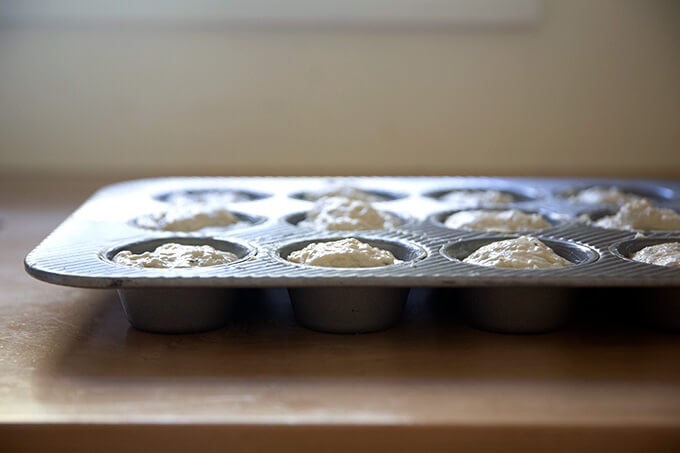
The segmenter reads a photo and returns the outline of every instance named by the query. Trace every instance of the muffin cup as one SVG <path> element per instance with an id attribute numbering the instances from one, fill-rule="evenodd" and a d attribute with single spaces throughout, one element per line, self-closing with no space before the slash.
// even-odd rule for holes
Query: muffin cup
<path id="1" fill-rule="evenodd" d="M 473 287 L 448 290 L 451 297 L 459 302 L 462 313 L 468 323 L 478 328 L 495 332 L 519 334 L 542 333 L 554 330 L 567 322 L 570 314 L 573 289 L 559 286 L 514 286 L 505 284 L 500 286 Z M 537 237 L 559 255 L 577 265 L 593 262 L 600 256 L 588 247 L 576 243 Z M 455 260 L 462 260 L 481 247 L 496 241 L 515 238 L 517 236 L 503 236 L 501 237 L 476 239 L 449 244 L 442 249 L 442 255 Z M 509 272 L 516 272 L 524 277 L 533 273 L 545 274 L 559 269 L 503 269 Z"/>
<path id="2" fill-rule="evenodd" d="M 195 333 L 219 328 L 225 325 L 231 312 L 234 289 L 229 288 L 179 287 L 153 287 L 139 286 L 141 287 L 119 288 L 117 291 L 126 316 L 131 325 L 140 330 L 156 333 Z M 104 254 L 105 261 L 112 261 L 114 256 L 122 250 L 129 250 L 135 254 L 153 250 L 158 246 L 169 243 L 177 243 L 185 245 L 208 245 L 218 250 L 234 253 L 238 257 L 236 261 L 219 266 L 229 266 L 255 254 L 255 250 L 245 244 L 203 237 L 165 237 L 131 243 L 113 248 Z M 213 269 L 218 266 L 210 266 L 182 269 L 166 269 L 169 273 L 187 271 L 200 274 L 204 269 Z M 165 269 L 138 269 L 142 272 L 147 271 L 157 274 Z M 113 263 L 118 266 L 125 266 Z"/>
<path id="3" fill-rule="evenodd" d="M 539 240 L 549 247 L 558 255 L 569 261 L 575 265 L 579 265 L 593 263 L 599 258 L 599 254 L 589 247 L 572 241 L 545 238 L 538 235 L 531 235 L 535 238 Z M 461 262 L 475 251 L 484 246 L 492 243 L 510 239 L 517 239 L 519 234 L 495 235 L 472 239 L 453 242 L 442 247 L 441 254 L 445 257 L 451 260 Z M 568 269 L 572 266 L 560 268 L 528 269 L 518 268 L 504 268 L 505 271 L 520 273 L 524 278 L 529 274 L 552 272 L 561 269 Z M 481 268 L 496 269 L 500 268 L 481 266 L 469 264 Z"/>
<path id="4" fill-rule="evenodd" d="M 186 189 L 167 192 L 154 196 L 155 199 L 162 202 L 170 203 L 176 198 L 182 198 L 191 202 L 200 202 L 204 199 L 213 196 L 217 197 L 224 196 L 229 196 L 233 198 L 230 203 L 240 203 L 264 199 L 270 197 L 271 194 L 232 188 L 201 188 L 199 189 Z"/>
<path id="5" fill-rule="evenodd" d="M 636 238 L 617 242 L 611 245 L 610 250 L 613 254 L 623 259 L 634 263 L 638 263 L 647 266 L 654 266 L 660 269 L 666 269 L 670 270 L 674 268 L 659 265 L 651 264 L 635 260 L 631 258 L 632 255 L 646 247 L 667 243 L 671 243 L 680 242 L 680 236 L 675 236 L 671 237 L 641 238 Z"/>
<path id="6" fill-rule="evenodd" d="M 411 218 L 388 211 L 382 211 L 386 214 L 399 221 L 399 224 L 393 227 L 387 228 L 383 228 L 351 230 L 331 230 L 317 229 L 310 225 L 299 225 L 307 219 L 308 211 L 304 212 L 299 212 L 285 216 L 284 221 L 291 225 L 309 230 L 337 232 L 344 232 L 350 234 L 355 233 L 359 233 L 367 231 L 388 231 L 403 227 L 413 223 L 413 219 Z"/>
<path id="7" fill-rule="evenodd" d="M 633 309 L 647 325 L 664 330 L 680 330 L 680 287 L 665 287 L 631 288 L 629 297 L 633 305 Z M 680 242 L 680 236 L 659 238 L 640 238 L 617 242 L 609 248 L 612 253 L 622 259 L 636 263 L 640 266 L 656 268 L 670 272 L 676 271 L 680 273 L 680 269 L 646 263 L 634 260 L 630 257 L 645 247 L 672 242 Z"/>
<path id="8" fill-rule="evenodd" d="M 398 200 L 406 197 L 407 195 L 403 193 L 386 190 L 373 189 L 369 189 L 358 187 L 354 187 L 368 195 L 375 198 L 371 203 L 380 203 Z M 317 191 L 308 191 L 296 192 L 289 195 L 289 197 L 298 200 L 314 202 L 323 197 L 323 190 Z M 327 189 L 333 189 L 331 186 Z"/>
<path id="9" fill-rule="evenodd" d="M 210 288 L 132 288 L 117 290 L 123 309 L 128 320 L 133 327 L 146 332 L 171 334 L 194 333 L 216 329 L 224 326 L 227 322 L 232 310 L 232 303 L 234 290 Z"/>
<path id="10" fill-rule="evenodd" d="M 353 287 L 314 287 L 310 288 L 289 288 L 289 292 L 295 317 L 300 324 L 313 330 L 331 333 L 363 333 L 384 330 L 397 323 L 401 315 L 409 293 L 409 288 Z"/>
<path id="11" fill-rule="evenodd" d="M 248 228 L 262 224 L 268 220 L 266 217 L 242 213 L 243 212 L 230 211 L 236 218 L 238 222 L 227 225 L 209 225 L 202 228 L 190 230 L 177 230 L 158 228 L 148 228 L 140 224 L 141 219 L 145 216 L 139 216 L 129 221 L 130 225 L 141 230 L 152 232 L 161 233 L 186 234 L 215 233 L 237 230 Z"/>
<path id="12" fill-rule="evenodd" d="M 409 288 L 370 286 L 330 286 L 326 287 L 305 287 L 289 288 L 289 294 L 296 318 L 301 325 L 314 330 L 331 333 L 365 333 L 387 329 L 398 321 L 409 293 Z M 405 241 L 392 241 L 373 239 L 356 236 L 357 240 L 391 252 L 398 259 L 404 262 L 400 265 L 418 260 L 426 256 L 426 251 L 416 244 Z M 355 273 L 363 268 L 327 268 L 289 263 L 286 258 L 292 252 L 301 249 L 314 242 L 327 242 L 345 238 L 341 236 L 298 242 L 286 245 L 279 249 L 278 256 L 288 264 L 313 269 L 327 269 L 336 272 L 340 275 L 345 272 Z"/>
<path id="13" fill-rule="evenodd" d="M 465 288 L 450 290 L 454 297 L 460 301 L 461 313 L 469 324 L 479 329 L 502 333 L 522 334 L 543 333 L 557 329 L 567 322 L 571 310 L 572 290 L 568 288 L 530 287 L 508 287 Z"/>
<path id="14" fill-rule="evenodd" d="M 471 185 L 473 186 L 456 187 L 445 189 L 439 189 L 434 191 L 430 191 L 423 194 L 425 196 L 441 202 L 447 203 L 445 197 L 450 194 L 456 192 L 481 192 L 495 190 L 512 197 L 512 201 L 505 203 L 482 203 L 478 205 L 465 206 L 465 209 L 469 208 L 472 209 L 488 207 L 493 207 L 508 206 L 513 204 L 535 200 L 540 198 L 544 195 L 538 190 L 530 187 L 483 186 Z"/>
<path id="15" fill-rule="evenodd" d="M 568 215 L 555 212 L 545 212 L 535 209 L 531 210 L 506 207 L 480 207 L 476 208 L 470 208 L 455 210 L 449 210 L 433 214 L 428 217 L 429 222 L 438 227 L 456 231 L 476 231 L 481 233 L 496 234 L 536 233 L 560 226 L 561 226 L 574 220 Z M 482 229 L 466 228 L 452 228 L 446 225 L 446 221 L 448 217 L 459 212 L 472 211 L 504 211 L 511 209 L 515 209 L 525 214 L 538 214 L 551 225 L 547 227 L 538 229 L 523 229 L 512 231 L 503 232 L 497 231 L 486 231 Z"/>
<path id="16" fill-rule="evenodd" d="M 587 185 L 577 186 L 556 190 L 553 195 L 559 199 L 565 200 L 571 203 L 578 205 L 607 206 L 616 206 L 616 203 L 598 203 L 592 204 L 571 200 L 570 197 L 576 196 L 583 191 L 594 188 L 603 188 L 614 187 L 620 190 L 624 194 L 632 195 L 650 200 L 656 204 L 671 200 L 675 197 L 675 193 L 672 189 L 662 186 L 657 185 L 651 186 L 646 185 L 624 184 L 591 184 Z"/>

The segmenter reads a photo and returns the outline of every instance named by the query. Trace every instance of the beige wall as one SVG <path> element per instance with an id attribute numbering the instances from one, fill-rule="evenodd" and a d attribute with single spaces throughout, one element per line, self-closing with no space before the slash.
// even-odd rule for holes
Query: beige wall
<path id="1" fill-rule="evenodd" d="M 536 27 L 520 30 L 350 30 L 260 31 L 133 26 L 117 27 L 12 25 L 0 27 L 0 165 L 3 170 L 71 170 L 173 174 L 484 174 L 657 176 L 680 178 L 680 2 L 669 0 L 545 0 L 544 17 Z"/>

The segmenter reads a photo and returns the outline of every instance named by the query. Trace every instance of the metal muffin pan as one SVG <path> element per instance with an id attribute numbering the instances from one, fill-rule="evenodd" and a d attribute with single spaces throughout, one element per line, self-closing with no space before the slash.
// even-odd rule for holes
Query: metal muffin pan
<path id="1" fill-rule="evenodd" d="M 41 280 L 60 285 L 117 289 L 130 324 L 144 331 L 174 333 L 203 331 L 226 324 L 237 288 L 288 288 L 296 317 L 302 325 L 326 332 L 351 333 L 381 330 L 397 322 L 410 288 L 450 288 L 445 293 L 452 304 L 459 304 L 471 324 L 489 330 L 512 333 L 543 332 L 565 323 L 572 301 L 571 290 L 595 287 L 633 287 L 642 294 L 639 306 L 650 321 L 667 328 L 680 328 L 680 269 L 638 263 L 627 258 L 641 242 L 678 241 L 680 232 L 634 232 L 601 229 L 578 221 L 581 214 L 611 210 L 611 206 L 575 204 L 562 195 L 567 191 L 594 186 L 615 186 L 639 194 L 663 194 L 653 199 L 657 205 L 680 211 L 680 183 L 630 180 L 454 177 L 226 178 L 166 178 L 139 180 L 110 185 L 98 191 L 25 258 L 27 273 Z M 503 235 L 446 228 L 442 223 L 445 214 L 461 209 L 440 199 L 451 190 L 501 190 L 515 195 L 515 202 L 501 206 L 547 215 L 553 227 L 531 233 L 575 265 L 545 270 L 500 269 L 466 264 L 462 259 L 483 244 L 520 234 Z M 329 232 L 312 230 L 295 225 L 313 204 L 304 198 L 340 185 L 358 188 L 381 196 L 374 206 L 408 221 L 399 227 L 385 231 Z M 210 193 L 237 194 L 225 207 L 239 213 L 243 221 L 236 227 L 212 228 L 191 232 L 168 232 L 144 229 L 135 225 L 136 218 L 159 210 L 178 199 L 197 202 Z M 402 263 L 378 268 L 325 268 L 288 263 L 285 256 L 309 243 L 351 237 L 394 251 Z M 139 269 L 116 264 L 110 259 L 120 250 L 144 251 L 166 242 L 206 244 L 235 253 L 240 260 L 219 266 L 184 269 Z"/>

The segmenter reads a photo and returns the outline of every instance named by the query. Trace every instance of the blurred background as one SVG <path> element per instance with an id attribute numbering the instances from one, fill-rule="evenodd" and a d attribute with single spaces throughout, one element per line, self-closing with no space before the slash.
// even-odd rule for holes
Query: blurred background
<path id="1" fill-rule="evenodd" d="M 3 172 L 49 172 L 130 177 L 153 175 L 350 175 L 383 174 L 581 176 L 680 178 L 680 2 L 672 0 L 447 0 L 433 1 L 337 0 L 168 1 L 142 1 L 133 6 L 101 1 L 0 1 L 0 166 Z"/>

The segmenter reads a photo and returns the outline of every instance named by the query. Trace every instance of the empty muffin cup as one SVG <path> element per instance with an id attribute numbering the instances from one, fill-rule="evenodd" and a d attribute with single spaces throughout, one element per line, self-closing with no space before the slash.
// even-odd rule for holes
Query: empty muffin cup
<path id="1" fill-rule="evenodd" d="M 207 288 L 201 287 L 152 286 L 148 287 L 124 287 L 117 290 L 125 315 L 132 326 L 140 330 L 155 333 L 197 333 L 222 327 L 228 322 L 232 309 L 234 289 L 214 287 Z M 207 245 L 219 251 L 228 252 L 236 256 L 236 260 L 218 266 L 227 266 L 251 256 L 254 252 L 248 246 L 234 242 L 196 237 L 176 237 L 174 238 L 161 238 L 129 244 L 115 248 L 106 253 L 106 257 L 111 262 L 120 251 L 129 251 L 136 254 L 153 251 L 158 247 L 165 244 L 193 245 L 198 246 Z M 156 275 L 162 271 L 178 272 L 178 268 L 170 269 L 155 268 L 153 269 L 142 269 L 140 271 L 148 270 Z M 189 272 L 197 272 L 217 266 L 207 266 L 200 268 L 190 268 Z M 180 272 L 187 269 L 183 267 Z"/>
<path id="2" fill-rule="evenodd" d="M 512 286 L 504 283 L 497 286 L 490 285 L 483 287 L 468 287 L 447 290 L 450 297 L 459 303 L 460 310 L 467 322 L 474 327 L 494 332 L 518 334 L 545 333 L 556 329 L 568 321 L 574 289 L 557 286 Z M 594 262 L 599 256 L 595 251 L 586 246 L 566 241 L 538 238 L 558 255 L 576 265 Z M 452 260 L 461 261 L 481 247 L 494 242 L 514 237 L 497 237 L 468 240 L 452 243 L 442 248 L 442 254 Z M 552 269 L 502 269 L 509 272 L 516 272 L 524 278 L 534 272 L 546 273 L 556 270 Z"/>
<path id="3" fill-rule="evenodd" d="M 331 333 L 366 333 L 387 329 L 398 322 L 411 289 L 399 287 L 343 286 L 331 285 L 315 287 L 290 287 L 289 293 L 294 313 L 298 322 L 302 325 L 313 330 Z M 391 241 L 372 239 L 356 238 L 360 241 L 389 252 L 400 261 L 399 266 L 423 258 L 426 254 L 425 250 L 418 245 L 405 241 Z M 284 246 L 278 252 L 279 256 L 286 261 L 290 254 L 313 243 L 335 241 L 341 239 L 336 237 L 298 242 Z M 381 267 L 343 268 L 333 268 L 339 277 L 346 273 L 355 275 L 363 270 L 370 271 Z M 293 266 L 304 266 L 310 269 L 319 267 L 289 263 Z"/>

